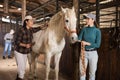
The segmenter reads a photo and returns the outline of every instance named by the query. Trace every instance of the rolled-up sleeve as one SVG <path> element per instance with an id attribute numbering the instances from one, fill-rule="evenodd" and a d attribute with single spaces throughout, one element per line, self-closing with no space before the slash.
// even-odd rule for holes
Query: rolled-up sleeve
<path id="1" fill-rule="evenodd" d="M 32 28 L 32 32 L 35 33 L 41 30 L 41 28 L 39 27 L 35 27 L 37 28 Z"/>

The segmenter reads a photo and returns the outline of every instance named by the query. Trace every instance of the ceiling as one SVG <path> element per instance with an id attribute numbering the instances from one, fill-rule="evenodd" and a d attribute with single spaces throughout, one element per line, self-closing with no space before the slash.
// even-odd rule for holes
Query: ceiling
<path id="1" fill-rule="evenodd" d="M 52 16 L 55 12 L 56 14 L 56 10 L 60 10 L 60 6 L 67 7 L 72 7 L 73 3 L 73 0 L 26 0 L 26 10 L 27 14 L 29 14 L 36 18 L 40 18 L 44 16 L 44 17 L 47 16 Z M 9 0 L 8 2 L 8 6 L 9 10 L 8 10 L 9 12 L 8 13 L 4 13 L 4 7 L 0 7 L 0 16 L 9 15 L 12 17 L 18 18 L 18 17 L 20 18 L 22 13 L 21 12 L 23 11 L 17 9 L 20 8 L 18 9 L 22 8 L 22 0 Z M 80 0 L 80 11 L 81 9 L 80 13 L 90 12 L 91 11 L 95 11 L 96 7 L 95 3 L 96 1 L 96 0 Z M 114 6 L 116 5 L 116 2 L 115 1 L 117 0 L 113 1 L 103 4 L 101 2 L 100 6 L 102 7 L 100 7 L 101 9 Z M 6 0 L 0 0 L 0 5 L 4 5 L 4 1 Z M 58 1 L 58 8 L 56 8 L 56 1 Z M 120 3 L 120 1 L 118 0 L 117 4 L 118 3 Z M 107 1 L 105 0 L 99 0 L 102 1 Z"/>

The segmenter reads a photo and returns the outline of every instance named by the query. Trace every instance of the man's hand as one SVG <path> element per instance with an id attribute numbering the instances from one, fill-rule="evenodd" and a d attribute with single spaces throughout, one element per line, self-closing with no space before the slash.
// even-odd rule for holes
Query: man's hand
<path id="1" fill-rule="evenodd" d="M 35 45 L 35 42 L 32 42 L 31 46 L 32 44 L 32 46 Z"/>
<path id="2" fill-rule="evenodd" d="M 47 29 L 48 25 L 46 22 L 44 25 L 40 26 L 41 30 L 43 30 Z"/>

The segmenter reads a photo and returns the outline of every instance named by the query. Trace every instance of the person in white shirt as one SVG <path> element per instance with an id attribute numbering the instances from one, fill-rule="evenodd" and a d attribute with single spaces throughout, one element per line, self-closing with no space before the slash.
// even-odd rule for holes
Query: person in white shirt
<path id="1" fill-rule="evenodd" d="M 9 33 L 6 33 L 4 37 L 5 43 L 5 45 L 3 55 L 3 59 L 6 59 L 6 53 L 8 53 L 8 58 L 12 58 L 11 54 L 12 46 L 13 37 L 14 31 L 12 28 Z"/>

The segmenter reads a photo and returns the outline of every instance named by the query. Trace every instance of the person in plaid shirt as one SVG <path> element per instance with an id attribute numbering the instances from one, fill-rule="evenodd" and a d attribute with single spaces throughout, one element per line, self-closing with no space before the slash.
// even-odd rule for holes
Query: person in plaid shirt
<path id="1" fill-rule="evenodd" d="M 34 33 L 40 30 L 45 29 L 45 27 L 40 27 L 32 28 L 33 24 L 33 20 L 32 16 L 28 15 L 30 16 L 26 16 L 23 24 L 23 27 L 22 27 L 17 31 L 15 39 L 15 51 L 14 52 L 16 60 L 18 71 L 16 80 L 23 80 L 24 78 L 25 71 L 27 59 L 27 55 L 32 51 L 32 45 L 34 45 L 34 43 L 32 43 L 33 36 L 33 32 Z"/>

